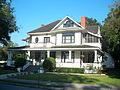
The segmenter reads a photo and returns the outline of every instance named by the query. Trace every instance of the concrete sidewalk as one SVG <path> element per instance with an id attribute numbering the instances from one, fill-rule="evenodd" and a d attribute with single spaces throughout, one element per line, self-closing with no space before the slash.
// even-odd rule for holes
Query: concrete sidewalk
<path id="1" fill-rule="evenodd" d="M 82 84 L 70 83 L 56 82 L 40 81 L 39 82 L 39 83 L 43 84 L 52 85 L 56 85 L 63 86 L 65 87 L 60 89 L 69 90 L 74 90 L 72 89 L 77 90 L 120 90 L 120 87 L 116 86 L 108 85 L 98 85 L 86 84 Z M 34 83 L 38 84 L 38 82 L 37 80 L 28 80 L 18 79 L 8 78 L 4 80 L 9 80 L 23 82 Z"/>

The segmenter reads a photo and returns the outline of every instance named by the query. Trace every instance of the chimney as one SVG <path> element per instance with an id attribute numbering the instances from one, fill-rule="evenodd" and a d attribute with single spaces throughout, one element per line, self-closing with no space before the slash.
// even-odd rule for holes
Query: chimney
<path id="1" fill-rule="evenodd" d="M 42 27 L 45 25 L 41 24 L 41 28 Z"/>
<path id="2" fill-rule="evenodd" d="M 84 16 L 82 17 L 81 18 L 81 27 L 82 25 L 85 29 L 86 27 L 86 17 Z"/>

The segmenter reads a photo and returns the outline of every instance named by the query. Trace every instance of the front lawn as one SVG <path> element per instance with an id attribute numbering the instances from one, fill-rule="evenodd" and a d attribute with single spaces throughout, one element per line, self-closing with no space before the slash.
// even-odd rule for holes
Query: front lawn
<path id="1" fill-rule="evenodd" d="M 1 70 L 0 73 L 0 75 L 5 74 L 16 73 L 16 71 L 12 70 Z"/>
<path id="2" fill-rule="evenodd" d="M 88 84 L 95 84 L 110 85 L 115 85 L 120 86 L 120 78 L 118 77 L 119 78 L 111 77 L 108 75 L 77 75 L 63 74 L 58 74 L 46 73 L 42 73 L 44 74 L 40 74 L 39 73 L 39 77 L 38 78 L 38 75 L 38 74 L 28 75 L 18 76 L 12 77 L 14 78 L 21 79 L 34 80 L 38 80 L 38 79 L 39 78 L 40 82 L 41 81 L 45 81 L 56 82 L 66 82 L 73 83 Z"/>

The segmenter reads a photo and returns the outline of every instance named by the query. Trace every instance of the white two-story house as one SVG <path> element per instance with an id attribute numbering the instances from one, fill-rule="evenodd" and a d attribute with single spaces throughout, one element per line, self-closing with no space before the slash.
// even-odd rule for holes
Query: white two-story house
<path id="1" fill-rule="evenodd" d="M 89 26 L 87 27 L 85 23 L 86 22 L 85 17 L 81 17 L 81 24 L 78 23 L 68 16 L 67 16 L 62 20 L 58 20 L 47 25 L 45 25 L 41 24 L 41 27 L 27 33 L 30 36 L 23 40 L 29 44 L 26 46 L 18 47 L 9 49 L 8 51 L 9 51 L 8 63 L 6 63 L 10 66 L 12 63 L 11 56 L 13 52 L 15 52 L 19 51 L 27 53 L 29 62 L 28 61 L 27 66 L 32 65 L 39 65 L 48 57 L 54 57 L 56 61 L 56 66 L 59 67 L 64 67 L 83 68 L 88 68 L 91 64 L 95 67 L 101 67 L 102 57 L 101 40 L 100 27 L 98 26 Z"/>

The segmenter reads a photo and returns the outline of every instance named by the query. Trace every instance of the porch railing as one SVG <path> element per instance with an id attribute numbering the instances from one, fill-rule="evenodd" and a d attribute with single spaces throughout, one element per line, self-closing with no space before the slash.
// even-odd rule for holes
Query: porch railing
<path id="1" fill-rule="evenodd" d="M 30 61 L 28 61 L 23 67 L 23 72 L 28 66 L 29 68 L 30 62 Z"/>

